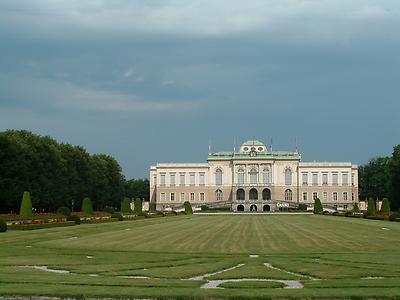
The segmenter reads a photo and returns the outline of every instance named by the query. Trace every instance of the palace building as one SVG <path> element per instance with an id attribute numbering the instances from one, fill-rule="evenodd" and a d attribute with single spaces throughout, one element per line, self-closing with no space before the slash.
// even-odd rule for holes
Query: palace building
<path id="1" fill-rule="evenodd" d="M 209 153 L 207 163 L 160 163 L 150 167 L 150 201 L 158 210 L 173 209 L 181 207 L 185 201 L 189 201 L 195 208 L 204 205 L 211 207 L 230 206 L 232 211 L 276 211 L 283 207 L 296 209 L 301 202 L 312 208 L 315 198 L 319 198 L 324 207 L 340 210 L 350 210 L 358 199 L 358 166 L 348 162 L 302 162 L 300 152 L 273 151 L 263 143 L 257 140 L 250 140 L 241 145 L 239 151 Z"/>

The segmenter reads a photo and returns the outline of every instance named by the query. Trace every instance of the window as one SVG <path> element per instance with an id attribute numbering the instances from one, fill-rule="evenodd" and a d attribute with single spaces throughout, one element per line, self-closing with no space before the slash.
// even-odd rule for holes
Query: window
<path id="1" fill-rule="evenodd" d="M 348 185 L 348 173 L 343 173 L 342 176 L 342 185 Z"/>
<path id="2" fill-rule="evenodd" d="M 200 199 L 201 201 L 205 201 L 205 193 L 200 193 Z"/>
<path id="3" fill-rule="evenodd" d="M 217 169 L 215 172 L 215 181 L 216 185 L 222 185 L 222 171 L 221 169 Z"/>
<path id="4" fill-rule="evenodd" d="M 180 185 L 185 185 L 185 173 L 181 173 L 180 176 Z"/>
<path id="5" fill-rule="evenodd" d="M 170 185 L 173 186 L 176 184 L 175 178 L 175 174 L 170 174 Z"/>
<path id="6" fill-rule="evenodd" d="M 285 171 L 285 185 L 292 185 L 292 170 L 290 168 L 286 168 Z"/>
<path id="7" fill-rule="evenodd" d="M 185 193 L 183 192 L 181 193 L 180 194 L 180 201 L 183 202 L 185 201 Z"/>
<path id="8" fill-rule="evenodd" d="M 303 173 L 302 176 L 302 184 L 304 185 L 308 185 L 308 174 L 307 173 Z"/>
<path id="9" fill-rule="evenodd" d="M 348 192 L 343 192 L 343 199 L 344 201 L 348 201 Z"/>
<path id="10" fill-rule="evenodd" d="M 242 189 L 238 189 L 236 193 L 236 200 L 245 200 L 245 191 Z"/>
<path id="11" fill-rule="evenodd" d="M 239 169 L 238 172 L 238 184 L 244 184 L 244 171 L 243 169 Z"/>
<path id="12" fill-rule="evenodd" d="M 161 174 L 160 177 L 160 185 L 164 186 L 165 184 L 165 174 Z"/>
<path id="13" fill-rule="evenodd" d="M 153 177 L 153 184 L 156 185 L 157 181 L 156 179 L 157 177 L 155 174 Z"/>
<path id="14" fill-rule="evenodd" d="M 328 185 L 328 174 L 327 173 L 323 173 L 322 176 L 322 184 L 324 185 Z"/>
<path id="15" fill-rule="evenodd" d="M 303 192 L 303 201 L 307 201 L 308 199 L 308 193 L 307 192 Z"/>
<path id="16" fill-rule="evenodd" d="M 318 173 L 313 173 L 312 175 L 313 185 L 318 185 Z"/>
<path id="17" fill-rule="evenodd" d="M 257 184 L 257 180 L 258 182 L 257 177 L 258 177 L 257 170 L 254 168 L 253 167 L 250 171 L 250 184 Z"/>
<path id="18" fill-rule="evenodd" d="M 160 193 L 160 199 L 161 201 L 165 201 L 166 199 L 166 193 Z"/>
<path id="19" fill-rule="evenodd" d="M 318 197 L 318 193 L 317 192 L 313 192 L 313 200 L 316 200 Z"/>
<path id="20" fill-rule="evenodd" d="M 195 173 L 190 173 L 190 185 L 193 186 L 195 185 Z"/>
<path id="21" fill-rule="evenodd" d="M 268 168 L 265 168 L 263 171 L 263 183 L 266 185 L 268 185 L 270 181 L 270 172 Z"/>
<path id="22" fill-rule="evenodd" d="M 205 173 L 200 173 L 199 176 L 199 184 L 202 186 L 206 185 L 205 184 Z"/>
<path id="23" fill-rule="evenodd" d="M 170 196 L 170 201 L 175 201 L 175 193 L 171 193 Z"/>
<path id="24" fill-rule="evenodd" d="M 337 192 L 333 192 L 333 200 L 336 201 L 338 200 L 338 193 Z"/>
<path id="25" fill-rule="evenodd" d="M 191 192 L 193 193 L 190 193 L 190 201 L 194 201 L 195 199 L 195 193 Z"/>
<path id="26" fill-rule="evenodd" d="M 271 200 L 271 191 L 267 188 L 265 188 L 262 192 L 262 199 L 265 200 Z"/>
<path id="27" fill-rule="evenodd" d="M 332 184 L 334 185 L 338 185 L 338 173 L 333 173 L 332 176 Z"/>
<path id="28" fill-rule="evenodd" d="M 343 205 L 343 208 L 346 209 L 348 208 L 348 205 Z"/>
<path id="29" fill-rule="evenodd" d="M 216 201 L 222 201 L 223 197 L 223 194 L 221 190 L 217 190 L 215 193 Z"/>
<path id="30" fill-rule="evenodd" d="M 355 175 L 356 174 L 352 173 L 351 179 L 351 183 L 354 187 L 355 183 Z"/>
<path id="31" fill-rule="evenodd" d="M 356 194 L 352 193 L 352 201 L 356 200 L 355 199 L 355 195 Z"/>
<path id="32" fill-rule="evenodd" d="M 286 189 L 288 190 L 285 190 L 285 200 L 288 201 L 292 201 L 292 191 L 290 189 Z"/>
<path id="33" fill-rule="evenodd" d="M 323 192 L 323 200 L 326 201 L 328 200 L 328 193 L 327 192 Z"/>

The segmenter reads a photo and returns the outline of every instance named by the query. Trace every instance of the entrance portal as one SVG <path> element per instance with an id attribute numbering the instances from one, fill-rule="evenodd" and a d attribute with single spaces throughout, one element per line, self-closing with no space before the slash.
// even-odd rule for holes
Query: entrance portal
<path id="1" fill-rule="evenodd" d="M 271 207 L 270 209 L 270 205 L 264 205 L 263 207 L 263 211 L 270 211 Z"/>
<path id="2" fill-rule="evenodd" d="M 237 211 L 244 211 L 244 206 L 242 205 L 238 205 L 237 207 Z"/>
<path id="3" fill-rule="evenodd" d="M 257 210 L 257 206 L 255 205 L 251 205 L 250 208 L 251 213 L 252 212 L 256 212 Z"/>

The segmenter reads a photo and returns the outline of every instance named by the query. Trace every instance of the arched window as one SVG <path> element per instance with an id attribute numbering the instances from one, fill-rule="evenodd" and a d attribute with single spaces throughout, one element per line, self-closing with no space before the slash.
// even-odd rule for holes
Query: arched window
<path id="1" fill-rule="evenodd" d="M 222 201 L 223 199 L 223 192 L 220 190 L 216 190 L 215 195 L 216 202 L 217 201 Z"/>
<path id="2" fill-rule="evenodd" d="M 263 182 L 266 186 L 267 185 L 270 183 L 270 170 L 268 168 L 264 168 L 263 172 L 262 176 L 263 174 Z"/>
<path id="3" fill-rule="evenodd" d="M 267 188 L 263 190 L 262 193 L 263 200 L 271 200 L 271 191 Z"/>
<path id="4" fill-rule="evenodd" d="M 252 200 L 258 200 L 258 193 L 257 189 L 254 188 L 250 190 L 249 193 L 249 199 Z"/>
<path id="5" fill-rule="evenodd" d="M 289 167 L 285 169 L 285 185 L 292 185 L 292 171 Z"/>
<path id="6" fill-rule="evenodd" d="M 240 168 L 238 171 L 238 184 L 244 184 L 244 173 L 245 175 L 244 169 Z"/>
<path id="7" fill-rule="evenodd" d="M 236 193 L 236 200 L 245 200 L 245 191 L 242 189 L 238 189 Z"/>
<path id="8" fill-rule="evenodd" d="M 222 171 L 221 169 L 217 169 L 215 172 L 215 179 L 216 185 L 222 185 Z"/>
<path id="9" fill-rule="evenodd" d="M 250 184 L 257 184 L 258 179 L 257 181 L 258 174 L 256 173 L 258 173 L 256 169 L 254 168 L 253 167 L 250 171 Z"/>
<path id="10" fill-rule="evenodd" d="M 285 190 L 285 200 L 288 201 L 292 201 L 292 191 L 290 189 L 286 189 L 288 190 Z"/>

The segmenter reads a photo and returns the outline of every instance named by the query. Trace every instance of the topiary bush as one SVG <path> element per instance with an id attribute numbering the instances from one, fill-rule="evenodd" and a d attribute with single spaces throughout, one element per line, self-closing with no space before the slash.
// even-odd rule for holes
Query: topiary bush
<path id="1" fill-rule="evenodd" d="M 184 202 L 185 214 L 193 214 L 192 206 L 191 205 L 189 201 L 186 201 Z"/>
<path id="2" fill-rule="evenodd" d="M 400 212 L 394 212 L 390 214 L 389 219 L 391 221 L 400 221 Z"/>
<path id="3" fill-rule="evenodd" d="M 5 221 L 1 219 L 0 220 L 0 232 L 6 232 L 7 230 L 7 225 Z"/>
<path id="4" fill-rule="evenodd" d="M 354 205 L 353 210 L 354 213 L 360 213 L 360 211 L 357 201 Z"/>
<path id="5" fill-rule="evenodd" d="M 115 212 L 111 215 L 111 219 L 112 218 L 118 219 L 118 221 L 122 221 L 124 220 L 122 214 L 117 212 Z"/>
<path id="6" fill-rule="evenodd" d="M 115 212 L 115 209 L 113 207 L 107 206 L 103 209 L 103 211 L 111 214 Z"/>
<path id="7" fill-rule="evenodd" d="M 84 198 L 82 203 L 82 207 L 81 211 L 86 213 L 89 214 L 93 214 L 93 207 L 91 199 L 89 197 L 85 197 L 87 198 Z"/>
<path id="8" fill-rule="evenodd" d="M 382 201 L 381 210 L 380 208 L 380 213 L 385 214 L 390 214 L 390 202 L 388 198 L 384 198 Z"/>
<path id="9" fill-rule="evenodd" d="M 81 223 L 81 221 L 79 216 L 75 215 L 71 215 L 67 217 L 67 221 L 74 221 L 76 225 L 82 224 Z"/>
<path id="10" fill-rule="evenodd" d="M 130 199 L 127 197 L 126 197 L 122 200 L 121 205 L 121 211 L 122 213 L 126 213 L 127 214 L 132 213 L 131 204 L 130 206 L 131 202 Z"/>
<path id="11" fill-rule="evenodd" d="M 60 207 L 57 209 L 57 214 L 60 214 L 65 216 L 69 216 L 71 214 L 71 210 L 67 207 L 64 206 Z"/>
<path id="12" fill-rule="evenodd" d="M 32 216 L 32 204 L 30 194 L 29 192 L 25 191 L 23 194 L 23 196 L 20 208 L 20 216 L 24 218 L 31 218 Z"/>
<path id="13" fill-rule="evenodd" d="M 314 203 L 314 207 L 313 212 L 315 214 L 323 214 L 323 207 L 321 202 L 319 198 L 316 198 Z"/>
<path id="14" fill-rule="evenodd" d="M 366 215 L 368 216 L 377 214 L 376 213 L 376 209 L 375 202 L 373 198 L 369 198 L 368 201 L 368 205 Z"/>
<path id="15" fill-rule="evenodd" d="M 136 198 L 134 202 L 134 211 L 137 215 L 138 214 L 142 212 L 142 200 L 140 198 Z"/>

